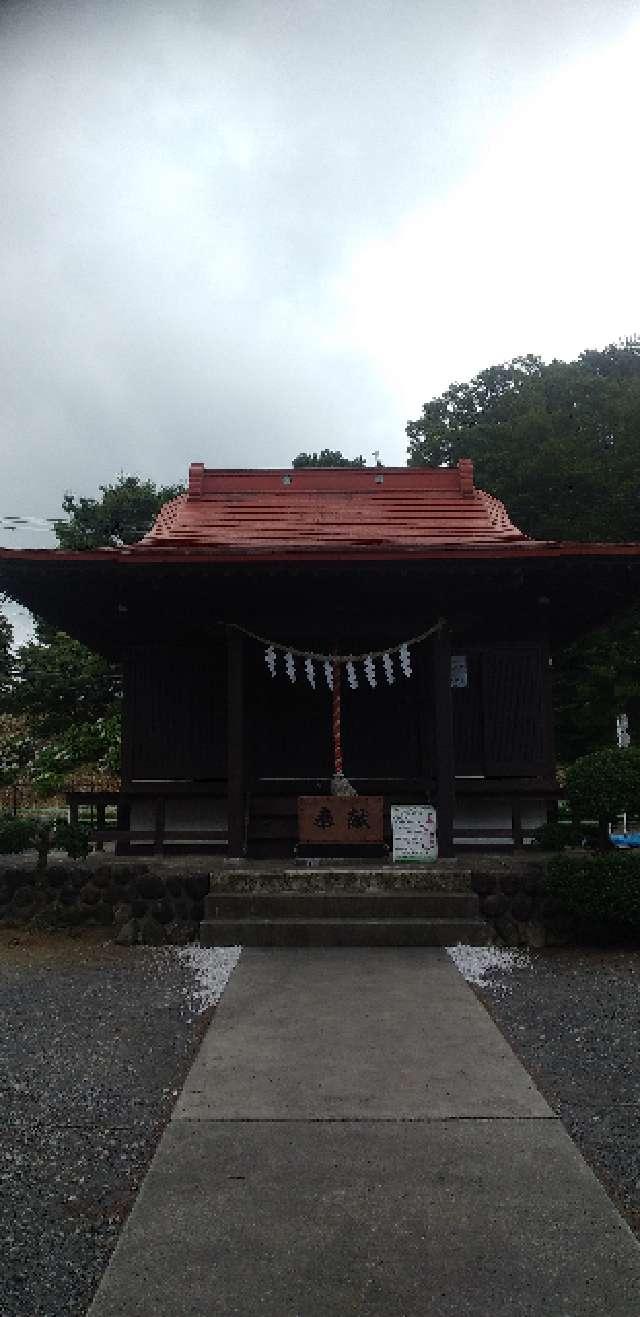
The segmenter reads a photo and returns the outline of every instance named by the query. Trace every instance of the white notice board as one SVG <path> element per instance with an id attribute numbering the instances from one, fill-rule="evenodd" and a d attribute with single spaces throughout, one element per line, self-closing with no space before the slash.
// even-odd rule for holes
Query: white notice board
<path id="1" fill-rule="evenodd" d="M 391 806 L 391 818 L 393 841 L 393 862 L 430 862 L 436 860 L 438 855 L 437 840 L 437 821 L 435 808 L 429 805 L 422 806 L 413 805 L 409 806 Z"/>

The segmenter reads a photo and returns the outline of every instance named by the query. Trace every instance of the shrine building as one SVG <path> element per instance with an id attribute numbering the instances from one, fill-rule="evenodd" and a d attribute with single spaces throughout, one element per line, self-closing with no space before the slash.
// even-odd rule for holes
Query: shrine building
<path id="1" fill-rule="evenodd" d="M 313 853 L 328 845 L 326 798 L 343 784 L 354 791 L 348 813 L 361 823 L 336 841 L 338 855 L 371 845 L 368 809 L 379 810 L 377 855 L 389 846 L 391 806 L 428 803 L 436 807 L 439 851 L 444 857 L 471 847 L 508 847 L 526 844 L 557 798 L 552 713 L 552 651 L 638 598 L 640 546 L 534 541 L 517 529 L 500 501 L 475 486 L 471 461 L 462 459 L 455 468 L 216 470 L 192 463 L 187 492 L 163 507 L 150 532 L 135 545 L 91 550 L 0 550 L 0 585 L 12 598 L 123 668 L 122 773 L 115 838 L 119 852 L 197 851 L 261 857 Z M 306 833 L 301 800 L 313 816 L 311 837 Z"/>

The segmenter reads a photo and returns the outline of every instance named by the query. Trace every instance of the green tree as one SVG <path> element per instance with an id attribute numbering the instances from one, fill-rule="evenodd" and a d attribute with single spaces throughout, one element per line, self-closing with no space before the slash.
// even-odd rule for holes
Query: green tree
<path id="1" fill-rule="evenodd" d="M 408 422 L 409 465 L 454 465 L 460 457 L 470 457 L 474 463 L 477 484 L 502 498 L 515 522 L 530 536 L 543 539 L 612 540 L 640 540 L 640 501 L 638 497 L 638 463 L 640 456 L 640 339 L 632 339 L 621 345 L 582 353 L 576 361 L 543 363 L 538 356 L 525 356 L 482 371 L 467 384 L 452 384 L 445 393 L 425 404 L 420 418 Z"/>
<path id="2" fill-rule="evenodd" d="M 18 729 L 0 739 L 0 768 L 5 776 L 17 773 L 44 794 L 62 789 L 69 774 L 79 767 L 91 767 L 112 774 L 117 771 L 119 756 L 121 680 L 119 670 L 66 634 L 36 619 L 34 639 L 21 647 L 14 657 L 2 707 L 18 722 Z M 64 496 L 63 509 L 66 516 L 55 523 L 56 537 L 61 548 L 76 550 L 133 543 L 146 535 L 162 505 L 182 492 L 182 486 L 159 487 L 136 476 L 120 475 L 114 483 L 100 487 L 100 498 L 78 497 L 70 492 Z M 2 689 L 3 633 L 0 619 L 0 693 Z"/>
<path id="3" fill-rule="evenodd" d="M 352 459 L 347 458 L 338 450 L 331 450 L 326 448 L 318 452 L 309 453 L 303 452 L 299 453 L 292 463 L 293 468 L 311 467 L 318 468 L 344 467 L 361 468 L 366 467 L 366 459 L 361 455 Z"/>
<path id="4" fill-rule="evenodd" d="M 113 484 L 100 486 L 101 499 L 78 497 L 71 493 L 64 494 L 63 509 L 67 518 L 56 521 L 54 527 L 60 548 L 75 550 L 130 544 L 140 540 L 148 531 L 161 507 L 182 492 L 184 487 L 180 485 L 159 487 L 149 480 L 142 480 L 136 476 L 120 474 Z"/>
<path id="5" fill-rule="evenodd" d="M 482 371 L 468 383 L 454 385 L 424 405 L 421 417 L 408 423 L 409 465 L 454 465 L 462 456 L 473 459 L 476 483 L 502 499 L 516 524 L 533 538 L 596 541 L 640 541 L 640 339 L 634 338 L 600 351 L 584 351 L 575 362 L 544 362 L 531 354 Z M 569 763 L 576 755 L 614 745 L 616 713 L 628 711 L 633 740 L 640 736 L 640 607 L 554 655 L 558 756 Z"/>
<path id="6" fill-rule="evenodd" d="M 47 628 L 39 637 L 19 648 L 15 656 L 14 679 L 9 703 L 12 714 L 26 716 L 31 729 L 38 738 L 58 737 L 69 729 L 109 715 L 118 708 L 120 696 L 120 678 L 118 669 L 67 635 Z"/>
<path id="7" fill-rule="evenodd" d="M 10 689 L 12 674 L 12 655 L 13 629 L 2 608 L 5 601 L 4 596 L 0 595 L 0 707 L 2 707 Z"/>

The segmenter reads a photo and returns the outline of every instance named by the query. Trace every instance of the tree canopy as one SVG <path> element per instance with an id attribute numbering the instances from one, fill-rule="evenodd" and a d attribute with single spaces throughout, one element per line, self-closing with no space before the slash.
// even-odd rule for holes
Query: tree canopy
<path id="1" fill-rule="evenodd" d="M 11 647 L 13 640 L 13 629 L 8 618 L 2 609 L 3 598 L 0 594 L 0 700 L 5 696 L 10 684 L 12 669 Z"/>
<path id="2" fill-rule="evenodd" d="M 528 355 L 482 371 L 468 383 L 451 385 L 444 393 L 425 404 L 420 417 L 407 423 L 409 465 L 453 465 L 463 456 L 474 461 L 476 483 L 502 499 L 516 524 L 534 538 L 623 541 L 640 539 L 639 460 L 640 454 L 640 339 L 634 338 L 621 345 L 583 352 L 576 361 L 543 363 L 539 357 Z"/>
<path id="3" fill-rule="evenodd" d="M 55 521 L 54 528 L 60 547 L 74 550 L 130 544 L 140 540 L 148 531 L 161 507 L 184 490 L 184 486 L 157 486 L 150 480 L 141 480 L 138 476 L 120 474 L 113 484 L 100 486 L 101 499 L 78 497 L 68 491 L 63 498 L 63 509 L 67 518 Z"/>
<path id="4" fill-rule="evenodd" d="M 346 457 L 338 450 L 332 450 L 325 448 L 320 451 L 311 453 L 301 452 L 294 459 L 292 463 L 293 468 L 312 467 L 343 467 L 362 468 L 366 467 L 366 459 L 361 455 L 352 459 Z"/>
<path id="5" fill-rule="evenodd" d="M 421 417 L 407 423 L 410 465 L 454 465 L 462 456 L 473 459 L 476 484 L 502 499 L 516 524 L 534 538 L 598 541 L 640 541 L 640 340 L 635 338 L 599 351 L 584 351 L 574 362 L 553 361 L 546 366 L 538 356 L 524 356 L 482 371 L 468 383 L 456 383 L 424 405 Z M 557 743 L 560 759 L 569 762 L 580 754 L 614 744 L 616 713 L 628 711 L 634 740 L 640 736 L 640 606 L 558 653 L 554 658 Z"/>
<path id="6" fill-rule="evenodd" d="M 35 637 L 10 655 L 11 627 L 0 612 L 0 782 L 25 781 L 44 793 L 62 789 L 67 776 L 80 767 L 111 776 L 118 771 L 121 684 L 118 668 L 91 652 L 77 641 L 36 618 Z M 182 491 L 180 486 L 157 487 L 152 481 L 122 474 L 111 484 L 100 487 L 100 498 L 79 497 L 67 492 L 62 505 L 67 518 L 54 523 L 59 546 L 70 549 L 86 549 L 132 543 L 145 536 L 162 505 Z"/>

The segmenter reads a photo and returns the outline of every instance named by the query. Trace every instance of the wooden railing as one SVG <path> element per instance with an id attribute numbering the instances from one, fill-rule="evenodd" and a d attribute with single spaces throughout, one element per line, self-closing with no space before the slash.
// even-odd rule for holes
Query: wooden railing
<path id="1" fill-rule="evenodd" d="M 178 843 L 200 847 L 205 845 L 225 849 L 228 842 L 227 830 L 206 828 L 176 829 L 166 827 L 166 810 L 167 800 L 184 799 L 185 791 L 181 789 L 150 793 L 120 791 L 116 792 L 70 792 L 67 796 L 71 823 L 78 823 L 81 808 L 95 810 L 96 826 L 90 828 L 89 836 L 98 851 L 103 851 L 105 842 L 117 842 L 120 853 L 129 853 L 133 847 L 141 853 L 163 854 L 167 843 Z M 153 828 L 130 828 L 131 804 L 140 801 L 153 804 Z M 108 806 L 116 806 L 118 816 L 116 826 L 107 826 L 106 813 Z"/>

